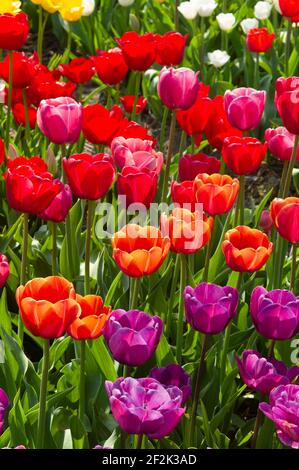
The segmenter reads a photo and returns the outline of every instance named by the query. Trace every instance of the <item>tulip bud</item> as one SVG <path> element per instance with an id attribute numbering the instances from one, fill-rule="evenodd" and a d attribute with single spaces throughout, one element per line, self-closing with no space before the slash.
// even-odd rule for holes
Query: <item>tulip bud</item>
<path id="1" fill-rule="evenodd" d="M 226 32 L 231 30 L 234 26 L 236 22 L 236 20 L 235 16 L 231 13 L 221 13 L 216 16 L 216 19 L 221 30 Z"/>
<path id="2" fill-rule="evenodd" d="M 266 1 L 258 1 L 255 6 L 254 9 L 254 13 L 256 18 L 260 20 L 265 20 L 269 18 L 271 14 L 272 6 L 271 4 Z"/>
<path id="3" fill-rule="evenodd" d="M 208 54 L 208 58 L 210 63 L 216 68 L 220 68 L 224 66 L 230 59 L 230 56 L 226 51 L 216 50 Z"/>
<path id="4" fill-rule="evenodd" d="M 247 18 L 247 19 L 242 20 L 240 24 L 244 33 L 246 34 L 252 29 L 258 28 L 258 24 L 259 24 L 257 19 L 255 18 Z"/>
<path id="5" fill-rule="evenodd" d="M 137 32 L 140 30 L 140 22 L 136 15 L 132 13 L 130 13 L 129 18 L 129 25 L 131 30 Z"/>

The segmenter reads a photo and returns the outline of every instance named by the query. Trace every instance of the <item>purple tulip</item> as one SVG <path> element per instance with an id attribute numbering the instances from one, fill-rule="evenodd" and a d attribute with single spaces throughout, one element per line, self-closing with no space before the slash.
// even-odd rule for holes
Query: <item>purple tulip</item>
<path id="1" fill-rule="evenodd" d="M 3 254 L 0 253 L 0 288 L 2 288 L 5 284 L 10 274 L 10 268 L 9 263 L 7 257 Z"/>
<path id="2" fill-rule="evenodd" d="M 157 347 L 163 331 L 163 321 L 157 316 L 152 317 L 147 313 L 137 310 L 131 310 L 127 312 L 120 309 L 112 312 L 104 328 L 103 333 L 114 359 L 123 364 L 130 366 L 138 366 L 142 365 L 151 358 Z"/>
<path id="3" fill-rule="evenodd" d="M 186 319 L 194 329 L 206 334 L 217 334 L 223 331 L 236 314 L 238 302 L 238 292 L 235 288 L 228 286 L 223 287 L 213 284 L 203 282 L 194 289 L 189 286 L 186 287 L 184 293 L 184 298 Z"/>
<path id="4" fill-rule="evenodd" d="M 170 364 L 165 367 L 159 368 L 156 367 L 151 370 L 149 376 L 155 379 L 167 388 L 175 386 L 179 388 L 182 392 L 183 396 L 182 400 L 182 404 L 185 404 L 191 394 L 192 394 L 191 377 L 180 365 L 174 364 Z"/>
<path id="5" fill-rule="evenodd" d="M 58 223 L 64 221 L 67 216 L 72 205 L 72 193 L 70 187 L 58 180 L 56 180 L 60 186 L 60 191 L 54 198 L 50 204 L 39 216 L 41 218 L 47 221 L 52 221 Z"/>
<path id="6" fill-rule="evenodd" d="M 60 98 L 42 100 L 37 111 L 37 124 L 44 135 L 53 143 L 58 144 L 75 143 L 79 138 L 82 127 L 83 116 L 82 105 L 72 98 L 68 97 L 58 97 Z"/>
<path id="7" fill-rule="evenodd" d="M 293 385 L 289 384 L 287 385 L 282 385 L 272 390 L 270 394 L 270 405 L 264 402 L 260 403 L 259 407 L 266 416 L 275 423 L 277 430 L 277 435 L 282 443 L 293 448 L 299 448 L 299 385 Z"/>
<path id="8" fill-rule="evenodd" d="M 241 87 L 231 91 L 226 91 L 224 97 L 224 106 L 229 121 L 232 126 L 242 131 L 248 131 L 257 128 L 259 125 L 264 111 L 266 100 L 266 91 L 260 91 L 250 88 Z"/>
<path id="9" fill-rule="evenodd" d="M 292 155 L 295 139 L 295 135 L 290 133 L 285 127 L 277 127 L 279 128 L 272 129 L 270 128 L 265 131 L 265 138 L 268 144 L 269 150 L 273 156 L 283 161 L 290 160 Z M 299 160 L 299 149 L 297 152 L 297 160 Z"/>
<path id="10" fill-rule="evenodd" d="M 158 94 L 164 105 L 171 110 L 185 110 L 191 107 L 196 101 L 199 89 L 198 72 L 196 73 L 191 69 L 182 67 L 177 69 L 164 67 L 160 73 L 158 84 Z"/>
<path id="11" fill-rule="evenodd" d="M 4 426 L 4 420 L 6 411 L 9 406 L 9 399 L 7 395 L 4 390 L 0 388 L 0 435 L 2 434 Z"/>
<path id="12" fill-rule="evenodd" d="M 285 340 L 290 338 L 298 332 L 299 324 L 299 298 L 295 296 L 291 291 L 277 289 L 269 292 L 263 287 L 259 286 L 252 291 L 250 306 L 250 311 L 253 322 L 258 332 L 265 337 L 274 340 Z"/>
<path id="13" fill-rule="evenodd" d="M 114 417 L 123 431 L 130 434 L 144 434 L 153 439 L 160 439 L 171 433 L 177 425 L 186 409 L 181 407 L 183 394 L 181 390 L 175 386 L 166 388 L 156 380 L 152 378 L 142 378 L 136 379 L 129 377 L 117 379 L 114 383 L 106 380 L 105 384 L 110 403 L 111 409 Z"/>
<path id="14" fill-rule="evenodd" d="M 299 366 L 294 366 L 288 369 L 283 362 L 275 360 L 274 358 L 264 358 L 259 352 L 252 350 L 245 350 L 242 355 L 242 359 L 236 356 L 236 359 L 239 369 L 242 381 L 250 388 L 260 392 L 263 394 L 269 394 L 272 389 L 280 385 L 286 385 L 292 382 L 299 374 Z"/>

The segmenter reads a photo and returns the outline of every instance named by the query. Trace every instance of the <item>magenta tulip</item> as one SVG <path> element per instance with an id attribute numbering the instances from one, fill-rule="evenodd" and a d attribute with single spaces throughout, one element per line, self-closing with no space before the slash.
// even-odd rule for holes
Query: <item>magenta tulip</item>
<path id="1" fill-rule="evenodd" d="M 43 212 L 39 214 L 39 217 L 45 220 L 50 221 L 57 223 L 61 222 L 65 220 L 72 205 L 72 194 L 71 190 L 69 186 L 64 184 L 60 181 L 56 180 L 60 187 L 60 191 L 54 198 L 50 204 Z"/>
<path id="2" fill-rule="evenodd" d="M 0 288 L 2 288 L 5 284 L 8 278 L 10 273 L 10 269 L 9 264 L 7 257 L 3 254 L 0 253 Z"/>
<path id="3" fill-rule="evenodd" d="M 266 100 L 266 91 L 259 91 L 252 88 L 241 87 L 231 91 L 226 91 L 224 97 L 224 106 L 229 121 L 232 126 L 242 131 L 248 131 L 257 128 L 259 125 L 264 111 Z"/>
<path id="4" fill-rule="evenodd" d="M 290 160 L 292 155 L 295 139 L 295 135 L 290 133 L 285 127 L 277 127 L 279 128 L 272 129 L 270 128 L 266 130 L 265 134 L 265 138 L 268 144 L 269 150 L 273 156 L 283 161 Z M 297 154 L 297 160 L 299 160 L 299 148 Z"/>
<path id="5" fill-rule="evenodd" d="M 171 68 L 163 68 L 160 74 L 158 84 L 158 94 L 164 105 L 171 110 L 185 110 L 191 107 L 196 101 L 200 85 L 198 79 L 198 73 L 196 73 L 191 69 L 182 67 L 177 69 Z"/>

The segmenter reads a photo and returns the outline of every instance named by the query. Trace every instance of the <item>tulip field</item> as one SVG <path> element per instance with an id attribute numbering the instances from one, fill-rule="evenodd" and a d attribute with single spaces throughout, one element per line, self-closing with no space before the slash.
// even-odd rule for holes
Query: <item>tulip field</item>
<path id="1" fill-rule="evenodd" d="M 88 449 L 95 456 L 122 451 L 179 452 L 248 449 L 299 449 L 299 6 L 299 0 L 27 0 L 22 1 L 1 0 L 0 9 L 0 449 L 19 449 L 20 458 L 32 450 Z"/>

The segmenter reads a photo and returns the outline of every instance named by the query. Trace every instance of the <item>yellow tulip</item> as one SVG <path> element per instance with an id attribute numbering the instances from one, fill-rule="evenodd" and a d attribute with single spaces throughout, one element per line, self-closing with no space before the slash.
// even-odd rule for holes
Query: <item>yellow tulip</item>
<path id="1" fill-rule="evenodd" d="M 14 14 L 14 15 L 20 12 L 21 2 L 22 1 L 3 0 L 1 0 L 0 5 L 0 14 L 7 13 Z"/>
<path id="2" fill-rule="evenodd" d="M 32 2 L 33 3 L 39 5 L 46 11 L 51 14 L 56 12 L 57 11 L 62 7 L 63 1 L 64 0 L 31 0 Z"/>
<path id="3" fill-rule="evenodd" d="M 83 3 L 82 0 L 64 0 L 62 6 L 59 10 L 60 13 L 62 17 L 65 21 L 73 22 L 78 21 L 81 17 L 84 11 Z"/>

